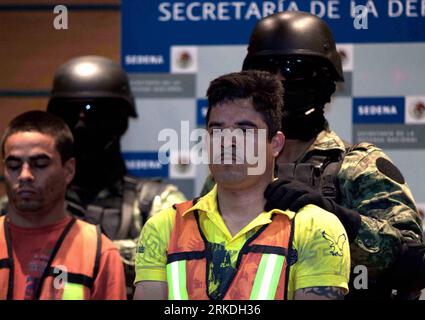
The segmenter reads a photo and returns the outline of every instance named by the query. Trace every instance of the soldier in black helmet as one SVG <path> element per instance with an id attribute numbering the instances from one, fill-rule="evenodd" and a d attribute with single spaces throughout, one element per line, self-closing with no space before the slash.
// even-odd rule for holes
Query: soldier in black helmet
<path id="1" fill-rule="evenodd" d="M 175 186 L 157 181 L 142 180 L 126 175 L 125 163 L 121 156 L 120 139 L 127 129 L 130 117 L 137 117 L 134 99 L 131 92 L 127 76 L 120 66 L 111 60 L 100 56 L 83 56 L 72 59 L 59 67 L 54 77 L 53 86 L 47 110 L 63 119 L 69 126 L 75 138 L 76 175 L 67 192 L 66 198 L 69 211 L 87 221 L 96 224 L 100 224 L 104 232 L 119 247 L 126 269 L 128 296 L 132 296 L 134 276 L 134 261 L 137 239 L 144 221 L 150 216 L 163 209 L 185 200 L 184 196 Z"/>
<path id="2" fill-rule="evenodd" d="M 344 79 L 341 63 L 330 28 L 323 20 L 311 14 L 300 12 L 284 12 L 269 16 L 259 21 L 252 31 L 246 56 L 243 63 L 243 70 L 257 69 L 272 72 L 282 81 L 284 88 L 283 132 L 286 138 L 285 146 L 277 161 L 278 179 L 267 188 L 265 195 L 267 200 L 266 209 L 275 208 L 297 210 L 309 203 L 318 205 L 338 216 L 347 231 L 351 246 L 352 266 L 365 265 L 368 271 L 368 290 L 353 287 L 353 280 L 351 284 L 349 298 L 369 299 L 390 297 L 393 289 L 398 289 L 398 298 L 417 298 L 419 289 L 425 287 L 421 221 L 411 193 L 401 173 L 382 150 L 368 142 L 350 145 L 329 129 L 329 125 L 324 116 L 324 107 L 335 91 L 335 83 Z M 352 279 L 356 276 L 352 271 Z"/>

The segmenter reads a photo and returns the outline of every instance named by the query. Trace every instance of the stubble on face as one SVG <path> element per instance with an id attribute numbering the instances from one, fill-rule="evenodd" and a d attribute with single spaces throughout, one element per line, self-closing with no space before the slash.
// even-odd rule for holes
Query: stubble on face
<path id="1" fill-rule="evenodd" d="M 19 132 L 9 137 L 5 145 L 5 171 L 6 189 L 9 200 L 10 206 L 16 213 L 24 218 L 26 217 L 39 216 L 50 214 L 50 211 L 63 201 L 66 190 L 66 181 L 60 155 L 56 150 L 55 141 L 53 137 L 36 132 Z M 26 178 L 23 178 L 22 173 L 25 167 L 26 173 Z"/>
<path id="2" fill-rule="evenodd" d="M 215 145 L 210 146 L 210 160 L 219 160 L 217 164 L 210 164 L 210 170 L 214 177 L 215 181 L 219 184 L 238 189 L 250 185 L 255 185 L 260 180 L 265 178 L 260 175 L 256 176 L 251 176 L 248 169 L 257 166 L 247 162 L 247 137 L 243 133 L 244 145 L 242 146 L 243 152 L 236 153 L 235 147 L 242 147 L 236 143 L 226 149 L 222 145 L 221 153 L 211 155 L 211 150 L 214 150 Z M 211 110 L 208 128 L 210 135 L 214 133 L 214 130 L 240 130 L 244 131 L 254 130 L 256 136 L 259 130 L 266 130 L 267 126 L 262 117 L 253 107 L 251 99 L 238 99 L 231 101 L 227 101 L 215 106 Z M 258 153 L 258 144 L 262 143 L 266 144 L 265 152 L 268 152 L 268 143 L 266 135 L 264 141 L 258 141 L 258 138 L 251 141 L 254 145 L 253 150 Z M 230 160 L 234 160 L 232 164 L 222 163 L 226 155 Z M 212 143 L 217 139 L 211 138 Z M 262 155 L 266 158 L 266 154 Z M 239 159 L 239 163 L 235 162 Z"/>

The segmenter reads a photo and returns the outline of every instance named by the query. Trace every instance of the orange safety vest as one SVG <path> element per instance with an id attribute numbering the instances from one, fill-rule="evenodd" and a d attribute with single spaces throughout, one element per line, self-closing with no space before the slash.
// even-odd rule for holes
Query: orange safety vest
<path id="1" fill-rule="evenodd" d="M 35 295 L 35 299 L 44 300 L 77 300 L 90 299 L 91 290 L 97 275 L 99 267 L 101 248 L 101 233 L 99 228 L 95 226 L 73 218 L 64 229 L 53 250 L 50 258 L 40 280 L 39 287 Z M 0 300 L 6 299 L 13 300 L 14 265 L 12 249 L 12 243 L 10 238 L 8 222 L 6 215 L 0 218 Z"/>
<path id="2" fill-rule="evenodd" d="M 292 248 L 293 230 L 293 222 L 285 215 L 274 214 L 271 223 L 260 228 L 258 232 L 246 241 L 239 253 L 235 273 L 226 291 L 223 295 L 224 300 L 249 300 L 287 299 L 289 272 L 290 267 L 295 261 L 295 252 Z M 198 212 L 194 211 L 183 216 L 182 214 L 193 206 L 193 201 L 188 201 L 175 206 L 176 210 L 175 224 L 172 231 L 167 254 L 167 270 L 168 298 L 174 300 L 198 299 L 205 300 L 210 299 L 207 282 L 209 269 L 209 259 L 212 253 L 207 251 L 207 240 L 200 227 Z M 288 261 L 288 257 L 294 257 Z"/>

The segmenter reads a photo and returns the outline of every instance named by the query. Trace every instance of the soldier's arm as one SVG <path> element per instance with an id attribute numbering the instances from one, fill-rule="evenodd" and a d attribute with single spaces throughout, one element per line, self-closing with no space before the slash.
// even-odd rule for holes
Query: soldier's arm
<path id="1" fill-rule="evenodd" d="M 369 145 L 347 153 L 338 176 L 342 196 L 340 205 L 357 211 L 361 216 L 361 224 L 357 236 L 351 246 L 352 260 L 354 265 L 366 265 L 371 276 L 391 266 L 399 254 L 405 239 L 420 242 L 422 237 L 421 221 L 416 208 L 412 194 L 401 173 L 383 152 L 374 146 Z"/>

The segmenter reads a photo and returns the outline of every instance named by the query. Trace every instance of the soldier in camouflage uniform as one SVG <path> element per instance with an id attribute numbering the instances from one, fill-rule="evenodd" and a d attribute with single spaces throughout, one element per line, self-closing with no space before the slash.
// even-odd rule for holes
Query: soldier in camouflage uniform
<path id="1" fill-rule="evenodd" d="M 137 117 L 134 101 L 127 76 L 120 66 L 111 60 L 96 56 L 85 56 L 75 58 L 60 66 L 55 75 L 47 111 L 61 117 L 70 127 L 75 139 L 76 175 L 66 194 L 67 208 L 74 215 L 88 222 L 101 225 L 103 232 L 119 247 L 126 273 L 128 298 L 133 296 L 134 266 L 137 240 L 143 224 L 147 218 L 168 207 L 186 200 L 184 195 L 173 185 L 154 180 L 133 178 L 127 175 L 124 161 L 121 155 L 120 140 L 128 126 L 129 117 Z M 5 213 L 7 204 L 3 203 Z"/>
<path id="2" fill-rule="evenodd" d="M 269 16 L 258 22 L 251 35 L 248 52 L 243 65 L 243 70 L 254 69 L 264 70 L 275 74 L 281 79 L 285 89 L 284 100 L 283 131 L 286 137 L 285 147 L 277 161 L 277 172 L 279 179 L 272 183 L 265 192 L 267 210 L 273 208 L 297 210 L 309 203 L 318 205 L 338 216 L 346 229 L 350 240 L 352 267 L 363 264 L 368 269 L 368 290 L 357 290 L 353 286 L 353 278 L 357 275 L 352 272 L 349 299 L 380 299 L 392 297 L 392 289 L 398 289 L 398 298 L 417 298 L 419 289 L 425 286 L 425 271 L 423 254 L 421 221 L 411 193 L 401 173 L 382 150 L 370 143 L 361 143 L 353 146 L 341 140 L 336 133 L 330 130 L 324 115 L 324 107 L 334 93 L 336 81 L 343 81 L 342 66 L 331 31 L 324 21 L 315 16 L 300 12 L 285 12 Z M 210 179 L 204 186 L 203 194 L 214 184 Z"/>

